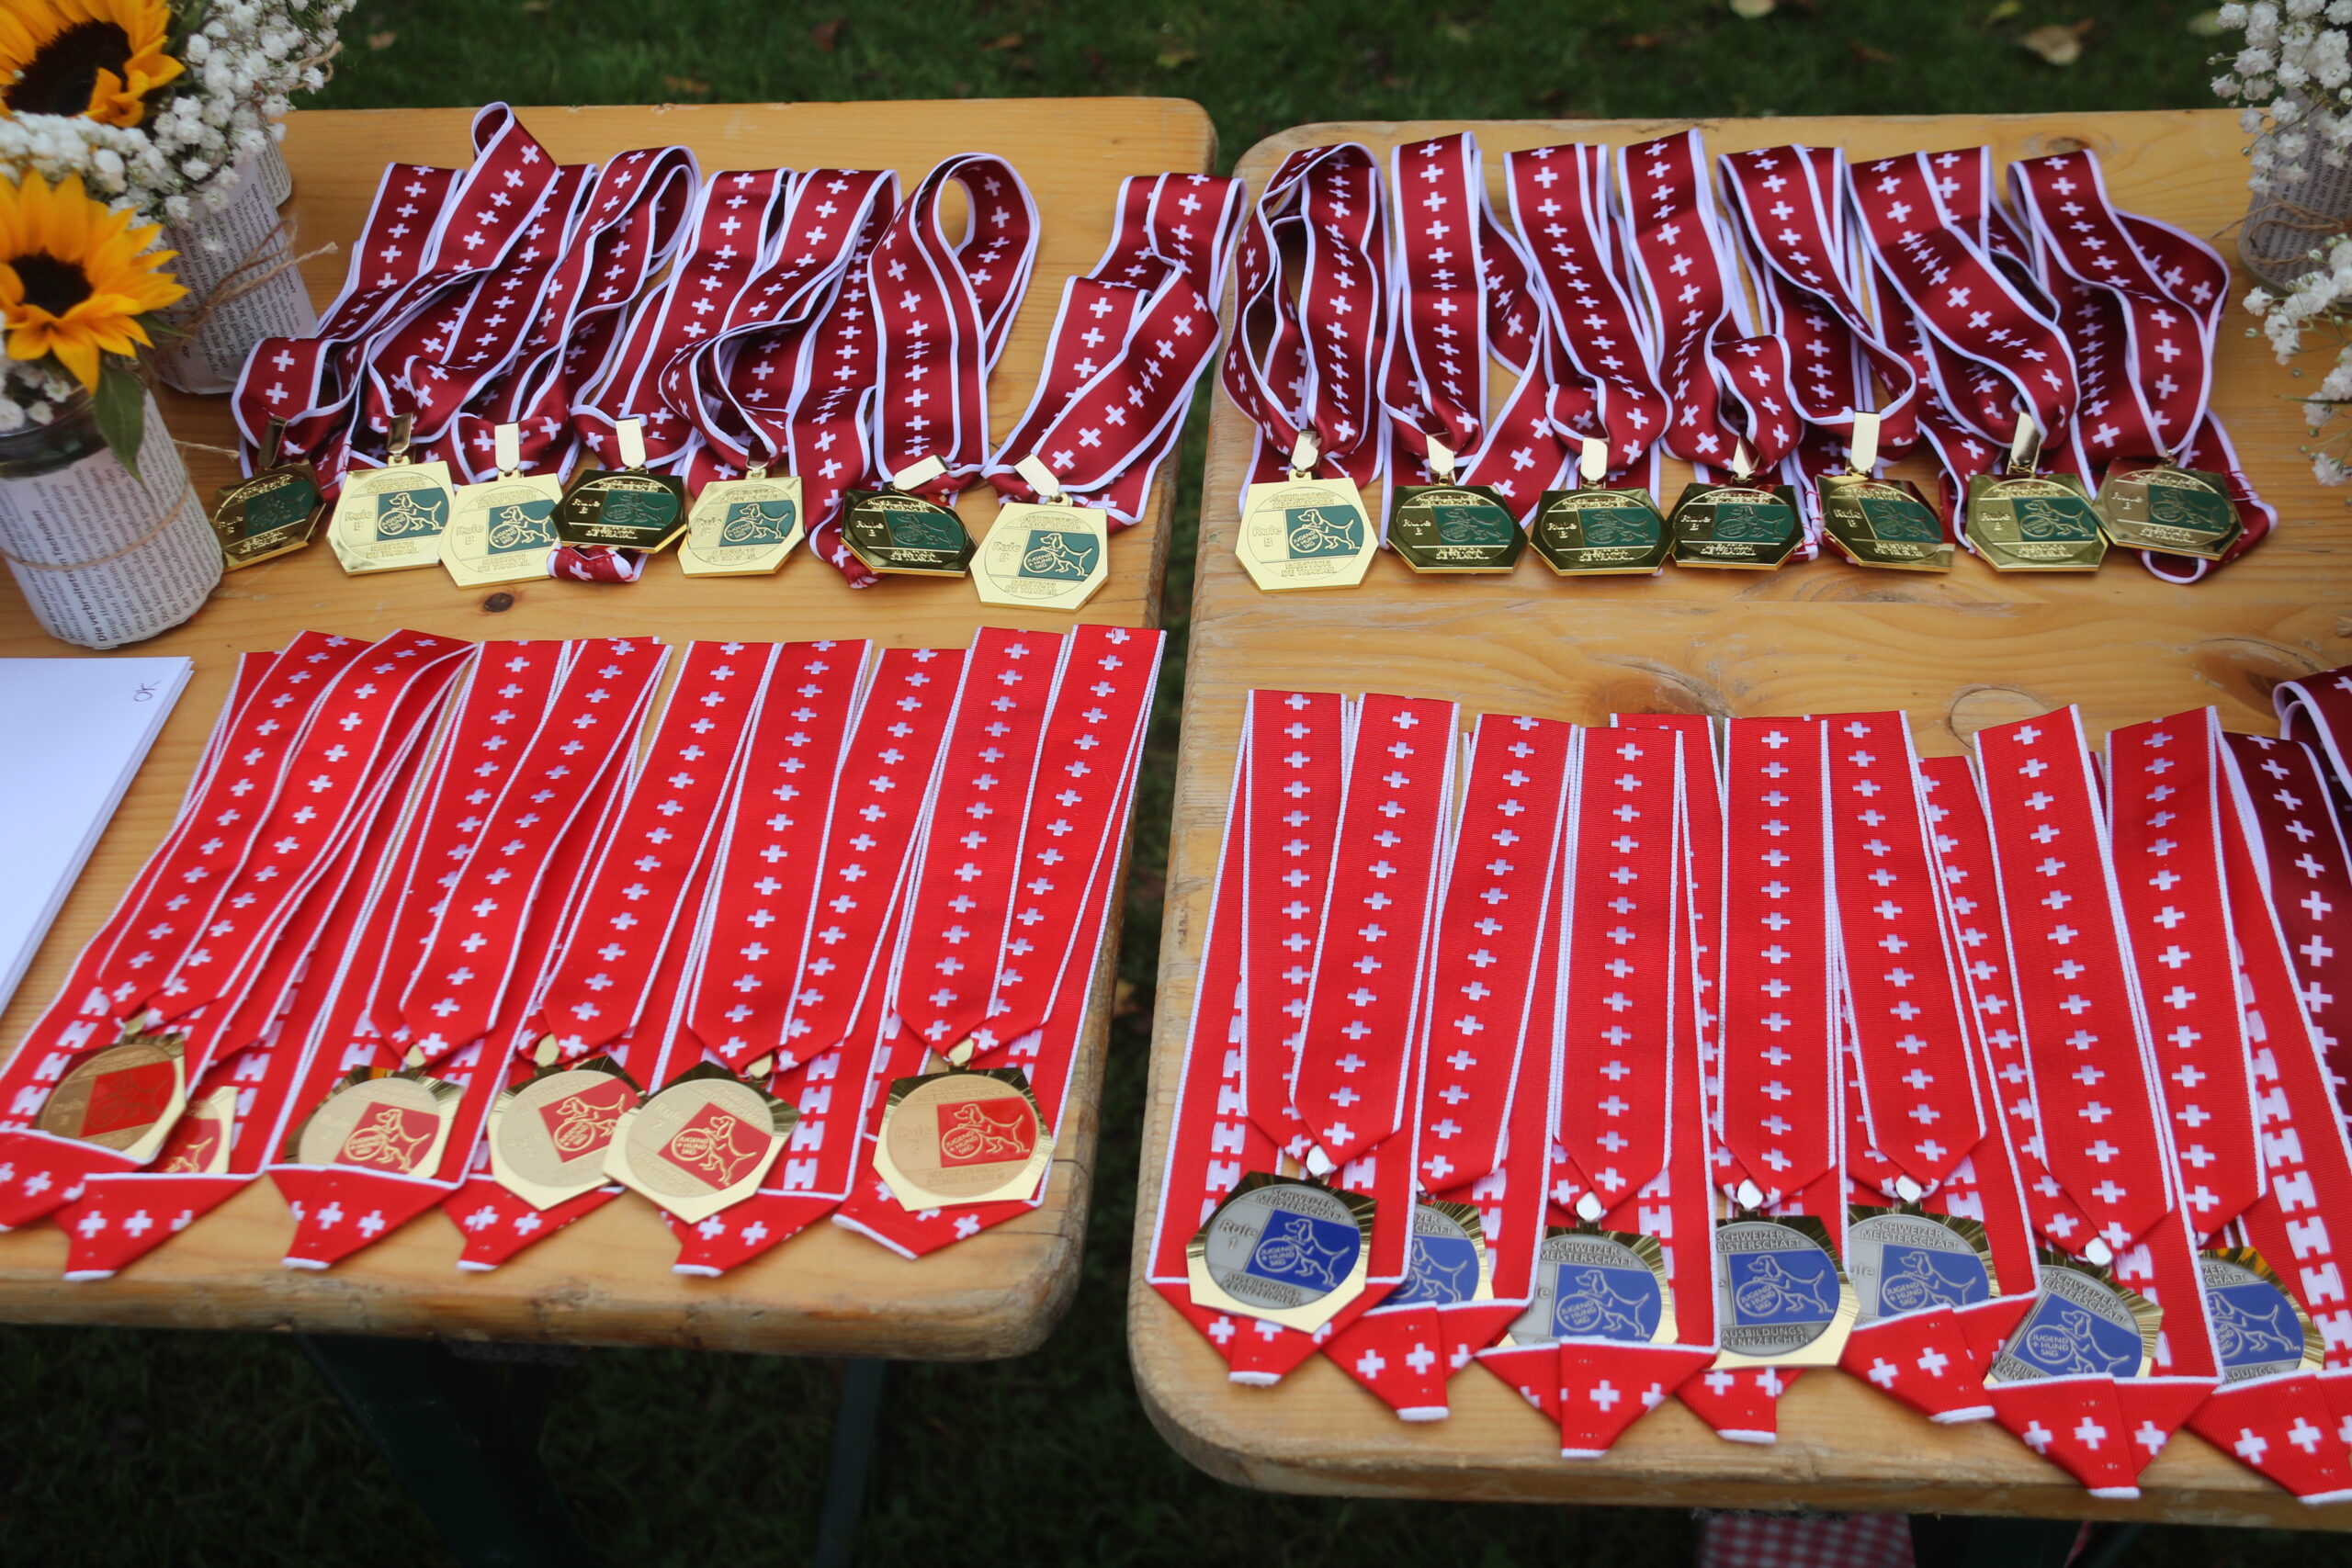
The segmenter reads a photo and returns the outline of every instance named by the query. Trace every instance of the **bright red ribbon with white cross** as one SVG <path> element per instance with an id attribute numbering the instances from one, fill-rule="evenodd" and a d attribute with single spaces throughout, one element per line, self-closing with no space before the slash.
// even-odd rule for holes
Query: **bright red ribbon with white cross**
<path id="1" fill-rule="evenodd" d="M 1227 396 L 1251 422 L 1254 434 L 1250 482 L 1270 481 L 1284 475 L 1302 433 L 1315 436 L 1317 471 L 1346 477 L 1361 487 L 1379 480 L 1386 471 L 1388 425 L 1379 412 L 1379 368 L 1388 343 L 1389 250 L 1379 164 L 1364 145 L 1349 143 L 1292 152 L 1261 192 L 1239 248 L 1233 334 L 1221 365 L 1221 382 Z"/>

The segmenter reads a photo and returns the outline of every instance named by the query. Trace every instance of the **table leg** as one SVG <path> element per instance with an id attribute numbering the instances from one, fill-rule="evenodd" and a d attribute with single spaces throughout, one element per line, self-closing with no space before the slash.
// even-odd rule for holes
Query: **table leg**
<path id="1" fill-rule="evenodd" d="M 2064 1568 L 2083 1529 L 2080 1521 L 1916 1515 L 1910 1518 L 1917 1568 Z M 2088 1562 L 2100 1546 L 2096 1538 L 2083 1562 Z"/>
<path id="2" fill-rule="evenodd" d="M 539 1441 L 555 1369 L 528 1363 L 461 1359 L 433 1341 L 298 1335 L 306 1352 L 379 1450 L 464 1568 L 584 1568 L 597 1560 L 581 1537 L 539 1456 Z"/>
<path id="3" fill-rule="evenodd" d="M 849 1568 L 875 1441 L 887 1362 L 876 1359 L 852 1359 L 844 1363 L 842 1393 L 814 1561 L 816 1568 Z"/>

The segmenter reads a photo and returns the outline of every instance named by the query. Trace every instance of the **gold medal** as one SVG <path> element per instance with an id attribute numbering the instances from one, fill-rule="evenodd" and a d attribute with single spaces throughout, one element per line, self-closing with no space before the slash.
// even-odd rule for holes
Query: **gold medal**
<path id="1" fill-rule="evenodd" d="M 893 1081 L 875 1152 L 875 1168 L 898 1201 L 910 1211 L 1031 1198 L 1048 1168 L 1054 1141 L 1024 1073 L 1013 1068 L 951 1069 Z"/>
<path id="2" fill-rule="evenodd" d="M 210 519 L 227 570 L 232 571 L 308 546 L 324 506 L 320 482 L 309 461 L 283 461 L 284 420 L 272 419 L 264 448 L 270 465 L 252 476 L 222 486 L 216 491 Z"/>
<path id="3" fill-rule="evenodd" d="M 1036 502 L 1007 502 L 1001 508 L 973 560 L 973 578 L 980 602 L 996 606 L 1077 611 L 1107 581 L 1108 524 L 1102 511 L 1076 504 L 1045 464 L 1033 454 L 1015 466 L 1042 499 Z"/>
<path id="4" fill-rule="evenodd" d="M 1880 417 L 1876 412 L 1857 412 L 1854 417 L 1848 473 L 1823 474 L 1815 482 L 1826 535 L 1848 559 L 1858 565 L 1905 570 L 1949 571 L 1954 550 L 1936 513 L 1911 481 L 1875 477 Z"/>
<path id="5" fill-rule="evenodd" d="M 554 475 L 520 475 L 519 429 L 512 423 L 497 425 L 494 436 L 498 475 L 492 480 L 456 489 L 450 523 L 441 536 L 440 560 L 459 587 L 477 588 L 549 578 L 549 558 L 558 545 L 552 518 L 563 489 Z"/>
<path id="6" fill-rule="evenodd" d="M 599 1055 L 570 1066 L 559 1066 L 552 1038 L 539 1044 L 537 1071 L 526 1082 L 501 1092 L 488 1114 L 486 1131 L 492 1172 L 499 1184 L 542 1211 L 605 1184 L 605 1155 L 623 1116 L 639 1105 L 642 1097 L 637 1086 L 611 1058 Z"/>
<path id="7" fill-rule="evenodd" d="M 1671 538 L 1653 496 L 1641 487 L 1604 488 L 1600 483 L 1607 474 L 1607 443 L 1585 437 L 1579 465 L 1579 484 L 1576 490 L 1545 491 L 1540 499 L 1530 532 L 1530 542 L 1536 554 L 1559 576 L 1656 575 L 1671 552 Z"/>
<path id="8" fill-rule="evenodd" d="M 2041 1294 L 1996 1356 L 1984 1380 L 1987 1386 L 2070 1376 L 2102 1375 L 2125 1379 L 2144 1376 L 2152 1366 L 2164 1316 L 2160 1306 L 2114 1280 L 2107 1266 L 2080 1261 L 2058 1253 L 2044 1251 L 2039 1266 Z"/>
<path id="9" fill-rule="evenodd" d="M 2102 519 L 2082 481 L 2072 475 L 2038 473 L 2035 468 L 2041 434 L 2030 416 L 2021 411 L 2006 472 L 1975 474 L 1968 483 L 1964 527 L 1970 543 L 1998 570 L 2086 571 L 2098 569 L 2108 547 Z"/>
<path id="10" fill-rule="evenodd" d="M 1357 587 L 1379 547 L 1356 485 L 1348 478 L 1322 479 L 1314 474 L 1317 446 L 1312 432 L 1298 436 L 1286 479 L 1247 487 L 1236 553 L 1256 586 L 1265 592 Z"/>
<path id="11" fill-rule="evenodd" d="M 1370 1196 L 1334 1190 L 1311 1181 L 1258 1172 L 1245 1176 L 1186 1246 L 1190 1293 L 1193 1303 L 1313 1333 L 1363 1292 L 1376 1203 Z"/>
<path id="12" fill-rule="evenodd" d="M 191 1103 L 172 1130 L 155 1160 L 160 1173 L 216 1175 L 227 1172 L 233 1144 L 235 1115 L 239 1093 L 233 1086 L 221 1086 Z"/>
<path id="13" fill-rule="evenodd" d="M 419 463 L 409 460 L 411 415 L 396 416 L 389 436 L 387 466 L 374 469 L 347 470 L 329 529 L 330 541 L 345 573 L 356 575 L 430 566 L 440 558 L 440 538 L 453 510 L 447 465 L 437 459 Z"/>
<path id="14" fill-rule="evenodd" d="M 654 475 L 647 469 L 640 420 L 627 417 L 616 423 L 616 442 L 623 467 L 617 470 L 583 469 L 573 476 L 555 511 L 555 529 L 559 541 L 565 546 L 610 547 L 650 554 L 659 552 L 684 530 L 686 497 L 683 482 L 671 475 Z"/>
<path id="15" fill-rule="evenodd" d="M 797 1121 L 797 1111 L 713 1062 L 693 1067 L 644 1102 L 623 1112 L 605 1149 L 604 1172 L 683 1221 L 695 1224 L 753 1193 L 780 1154 Z"/>
<path id="16" fill-rule="evenodd" d="M 187 1103 L 183 1035 L 130 1033 L 116 1043 L 84 1057 L 69 1070 L 43 1103 L 34 1121 L 39 1130 L 57 1137 L 85 1142 L 119 1153 L 137 1164 L 146 1164 L 163 1145 Z"/>
<path id="17" fill-rule="evenodd" d="M 2237 540 L 2244 528 L 2222 474 L 2183 469 L 2166 458 L 2119 458 L 2109 466 L 2097 502 L 2108 539 L 2116 546 L 2211 560 L 2220 558 Z"/>
<path id="18" fill-rule="evenodd" d="M 419 1066 L 385 1074 L 370 1068 L 357 1068 L 314 1108 L 288 1139 L 283 1159 L 307 1166 L 348 1166 L 401 1175 L 432 1175 L 437 1170 L 462 1088 L 425 1074 Z"/>
<path id="19" fill-rule="evenodd" d="M 1492 488 L 1454 483 L 1455 454 L 1438 438 L 1428 439 L 1428 465 L 1439 482 L 1422 486 L 1396 486 L 1392 493 L 1387 544 L 1415 573 L 1431 575 L 1509 573 L 1513 568 L 1527 540 L 1510 508 Z"/>
<path id="20" fill-rule="evenodd" d="M 1678 502 L 1669 519 L 1675 561 L 1679 566 L 1772 570 L 1787 561 L 1804 539 L 1793 488 L 1752 480 L 1747 450 L 1743 440 L 1734 448 L 1731 482 L 1690 483 Z"/>
<path id="21" fill-rule="evenodd" d="M 946 472 L 945 465 L 935 457 L 922 459 L 891 477 L 889 489 L 878 491 L 851 491 L 847 495 L 842 525 L 843 540 L 859 560 L 878 574 L 960 577 L 966 575 L 976 549 L 957 513 L 950 507 L 910 491 Z"/>
<path id="22" fill-rule="evenodd" d="M 1837 1365 L 1860 1310 L 1855 1292 L 1841 1268 L 1836 1247 L 1824 1222 L 1811 1216 L 1770 1217 L 1743 1210 L 1717 1223 L 1713 1235 L 1717 1264 L 1717 1323 L 1722 1349 L 1714 1365 L 1729 1368 L 1758 1366 L 1827 1367 Z"/>
<path id="23" fill-rule="evenodd" d="M 678 558 L 684 575 L 700 577 L 764 575 L 775 572 L 805 536 L 801 480 L 796 476 L 769 477 L 765 464 L 752 464 L 741 479 L 716 480 L 706 485 L 695 498 Z"/>

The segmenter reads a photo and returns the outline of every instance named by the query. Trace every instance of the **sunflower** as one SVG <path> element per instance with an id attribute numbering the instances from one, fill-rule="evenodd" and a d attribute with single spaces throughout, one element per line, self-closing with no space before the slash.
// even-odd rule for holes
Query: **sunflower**
<path id="1" fill-rule="evenodd" d="M 85 117 L 110 126 L 138 126 L 145 117 L 147 96 L 183 73 L 184 64 L 166 51 L 172 17 L 167 0 L 0 0 L 0 100 L 9 112 Z"/>
<path id="2" fill-rule="evenodd" d="M 129 211 L 114 211 L 86 195 L 78 175 L 52 186 L 29 171 L 15 183 L 0 178 L 0 325 L 6 328 L 7 356 L 27 362 L 52 355 L 86 389 L 96 389 L 103 352 L 128 355 L 151 341 L 138 317 L 175 304 L 187 293 L 164 266 L 177 253 L 148 250 L 160 231 L 156 225 L 132 229 Z"/>

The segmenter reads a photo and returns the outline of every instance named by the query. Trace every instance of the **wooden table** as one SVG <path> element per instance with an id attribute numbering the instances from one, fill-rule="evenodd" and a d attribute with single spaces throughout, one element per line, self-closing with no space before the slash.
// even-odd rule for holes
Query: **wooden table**
<path id="1" fill-rule="evenodd" d="M 1668 570 L 1660 578 L 1560 581 L 1531 552 L 1511 577 L 1423 581 L 1385 556 L 1356 592 L 1268 596 L 1255 591 L 1232 555 L 1249 426 L 1221 397 L 1212 424 L 1167 904 L 1136 1258 L 1147 1256 L 1245 692 L 1256 686 L 1458 698 L 1465 708 L 1603 724 L 1613 710 L 1766 715 L 1903 707 L 1927 753 L 1955 753 L 1978 728 L 2079 702 L 2094 732 L 2209 703 L 2233 729 L 2275 733 L 2268 692 L 2278 680 L 2352 661 L 2352 516 L 2311 478 L 2292 382 L 2233 309 L 2223 326 L 2214 391 L 2251 476 L 2283 514 L 2277 536 L 2207 584 L 2170 587 L 2120 553 L 2095 575 L 2007 579 L 1964 557 L 1947 578 L 1865 570 L 1826 560 L 1761 575 Z M 2178 1437 L 2146 1473 L 2137 1503 L 2099 1503 L 2004 1432 L 1986 1426 L 1939 1428 L 1841 1373 L 1808 1373 L 1781 1403 L 1775 1447 L 1722 1441 L 1675 1402 L 1645 1417 L 1601 1461 L 1561 1461 L 1554 1427 L 1491 1374 L 1467 1368 L 1453 1380 L 1450 1420 L 1408 1426 L 1320 1357 L 1265 1392 L 1229 1385 L 1221 1359 L 1136 1274 L 1131 1287 L 1130 1337 L 1139 1390 L 1155 1422 L 1180 1451 L 1216 1476 L 1267 1489 L 1332 1494 L 2006 1514 L 2352 1529 L 2352 1506 L 2311 1510 L 2189 1434 Z M 2232 113 L 2213 111 L 2050 117 L 1767 119 L 1705 125 L 1711 151 L 1803 142 L 1843 145 L 1852 158 L 1989 142 L 2007 159 L 2087 145 L 2101 156 L 2114 200 L 2220 241 L 2246 208 L 2245 142 Z M 1498 207 L 1503 151 L 1579 141 L 1625 143 L 1685 128 L 1676 123 L 1511 121 L 1476 124 Z M 1290 149 L 1351 139 L 1385 147 L 1465 128 L 1453 121 L 1304 126 L 1261 142 L 1238 167 L 1255 190 Z M 1688 470 L 1671 464 L 1663 493 L 1678 495 Z"/>
<path id="2" fill-rule="evenodd" d="M 675 1242 L 650 1207 L 631 1198 L 605 1207 L 490 1274 L 460 1274 L 456 1227 L 431 1213 L 325 1274 L 279 1265 L 293 1223 L 272 1184 L 262 1179 L 113 1280 L 63 1283 L 64 1235 L 46 1224 L 0 1237 L 0 1316 L 19 1320 L 616 1344 L 927 1359 L 1019 1355 L 1045 1338 L 1074 1292 L 1087 1210 L 1113 953 L 1098 966 L 1068 1125 L 1059 1129 L 1046 1201 L 1037 1212 L 913 1263 L 825 1224 L 716 1281 L 673 1274 Z M 526 584 L 496 614 L 490 594 L 459 591 L 437 570 L 348 580 L 323 545 L 232 575 L 193 622 L 128 652 L 193 657 L 196 677 L 0 1024 L 0 1038 L 15 1041 L 162 833 L 227 688 L 237 651 L 278 647 L 306 626 L 373 638 L 402 626 L 474 639 L 627 635 L 765 639 L 867 637 L 888 645 L 967 646 L 981 623 L 1063 628 L 1069 616 L 983 609 L 967 584 L 894 581 L 854 593 L 830 566 L 803 553 L 774 578 L 687 580 L 664 558 L 637 585 Z M 1065 275 L 1089 269 L 1106 244 L 1118 181 L 1126 174 L 1209 170 L 1215 137 L 1204 111 L 1181 99 L 524 109 L 523 121 L 560 160 L 595 161 L 638 146 L 684 143 L 707 174 L 732 167 L 895 167 L 907 189 L 939 158 L 975 148 L 1005 154 L 1032 184 L 1043 219 L 1035 280 L 993 383 L 993 430 L 1001 438 L 1028 400 Z M 315 302 L 330 300 L 386 160 L 462 164 L 470 157 L 465 111 L 299 112 L 285 140 L 301 246 L 340 245 L 304 268 Z M 1081 618 L 1142 627 L 1156 620 L 1173 497 L 1164 480 L 1143 524 L 1112 546 L 1112 579 Z M 185 442 L 233 445 L 225 399 L 164 396 L 166 423 Z M 74 651 L 45 637 L 11 587 L 0 610 L 0 655 L 52 656 Z M 188 466 L 205 495 L 231 474 L 229 458 L 191 448 Z M 975 497 L 965 510 L 977 536 L 993 509 Z"/>

